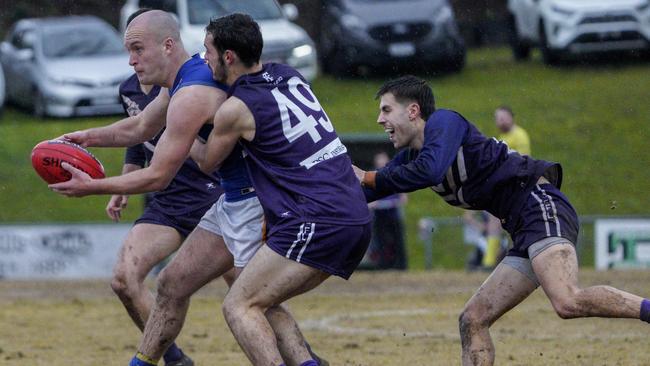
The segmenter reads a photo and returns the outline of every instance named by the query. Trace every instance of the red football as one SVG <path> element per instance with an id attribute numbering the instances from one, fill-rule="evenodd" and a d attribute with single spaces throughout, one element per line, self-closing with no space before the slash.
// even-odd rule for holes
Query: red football
<path id="1" fill-rule="evenodd" d="M 50 184 L 68 181 L 71 177 L 70 173 L 60 166 L 62 162 L 66 162 L 90 175 L 91 177 L 96 179 L 105 177 L 104 169 L 102 165 L 89 151 L 77 144 L 61 140 L 48 140 L 39 143 L 33 149 L 31 155 L 32 166 L 41 178 Z"/>

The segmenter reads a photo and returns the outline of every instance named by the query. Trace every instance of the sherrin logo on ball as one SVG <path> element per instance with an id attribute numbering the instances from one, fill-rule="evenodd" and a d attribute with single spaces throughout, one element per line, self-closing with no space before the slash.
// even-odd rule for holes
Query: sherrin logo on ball
<path id="1" fill-rule="evenodd" d="M 65 162 L 78 169 L 86 173 L 94 179 L 104 178 L 105 176 L 103 165 L 89 151 L 77 144 L 63 140 L 47 140 L 39 143 L 34 147 L 31 153 L 31 159 L 32 165 L 39 176 L 49 184 L 64 182 L 70 180 L 71 174 L 60 165 Z"/>

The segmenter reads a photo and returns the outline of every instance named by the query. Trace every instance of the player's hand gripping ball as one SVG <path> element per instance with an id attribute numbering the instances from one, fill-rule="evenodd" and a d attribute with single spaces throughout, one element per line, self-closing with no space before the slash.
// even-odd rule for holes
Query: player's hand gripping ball
<path id="1" fill-rule="evenodd" d="M 64 182 L 71 179 L 71 174 L 60 165 L 65 162 L 86 173 L 92 178 L 97 179 L 105 177 L 104 169 L 101 163 L 86 149 L 74 143 L 62 140 L 48 140 L 39 143 L 33 149 L 31 155 L 32 166 L 41 178 L 49 184 Z"/>

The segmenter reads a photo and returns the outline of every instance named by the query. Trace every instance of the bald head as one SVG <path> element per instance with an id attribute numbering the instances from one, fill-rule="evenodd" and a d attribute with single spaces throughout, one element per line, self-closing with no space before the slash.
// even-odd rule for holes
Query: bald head
<path id="1" fill-rule="evenodd" d="M 178 23 L 172 14 L 158 10 L 150 10 L 135 17 L 127 27 L 124 37 L 125 47 L 129 53 L 129 63 L 134 69 L 141 84 L 169 87 L 173 84 L 177 72 L 180 67 L 189 57 L 182 44 L 179 33 L 179 27 Z"/>
<path id="2" fill-rule="evenodd" d="M 134 18 L 128 26 L 126 30 L 127 35 L 134 32 L 142 34 L 146 34 L 153 37 L 156 42 L 161 42 L 168 38 L 172 39 L 176 42 L 180 42 L 180 31 L 178 22 L 172 14 L 161 10 L 151 10 L 141 14 Z"/>

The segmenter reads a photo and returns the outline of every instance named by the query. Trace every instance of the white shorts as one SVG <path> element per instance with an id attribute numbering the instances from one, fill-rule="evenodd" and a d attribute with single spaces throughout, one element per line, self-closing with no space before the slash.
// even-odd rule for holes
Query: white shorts
<path id="1" fill-rule="evenodd" d="M 225 201 L 225 194 L 222 194 L 219 199 L 205 214 L 199 222 L 198 226 L 217 235 L 222 236 L 227 247 L 234 257 L 234 265 L 237 267 L 244 267 L 250 260 L 262 244 L 263 216 L 263 210 L 257 197 L 252 197 L 244 200 L 233 202 L 229 202 Z"/>

